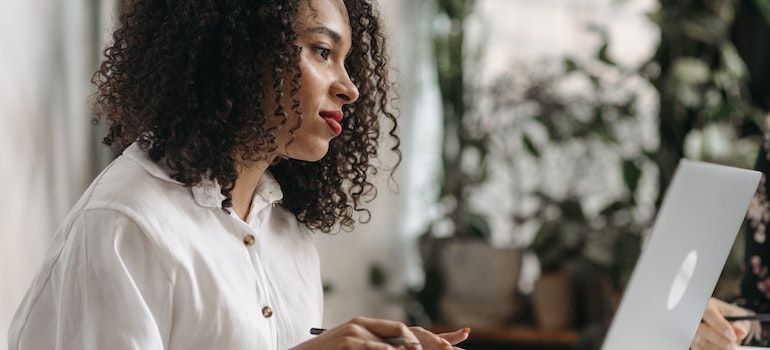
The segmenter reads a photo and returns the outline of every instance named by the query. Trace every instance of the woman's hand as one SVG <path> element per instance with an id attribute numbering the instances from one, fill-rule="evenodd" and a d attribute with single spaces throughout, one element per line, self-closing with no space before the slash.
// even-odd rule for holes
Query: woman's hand
<path id="1" fill-rule="evenodd" d="M 703 321 L 699 325 L 691 346 L 691 350 L 722 350 L 737 349 L 738 346 L 748 334 L 751 326 L 750 322 L 746 321 L 736 322 L 728 322 L 724 316 L 733 316 L 748 315 L 752 313 L 747 310 L 724 302 L 715 298 L 711 298 L 705 311 L 703 317 Z"/>
<path id="2" fill-rule="evenodd" d="M 295 350 L 316 349 L 341 350 L 394 350 L 398 349 L 415 350 L 423 350 L 427 348 L 420 346 L 420 341 L 410 329 L 402 323 L 394 321 L 368 318 L 362 317 L 356 317 L 346 323 L 332 329 L 328 330 L 314 338 L 298 345 L 294 348 Z M 397 348 L 385 342 L 384 338 L 389 338 L 391 337 L 403 337 L 407 342 L 412 344 Z"/>
<path id="3" fill-rule="evenodd" d="M 452 332 L 442 333 L 437 335 L 421 327 L 410 327 L 410 329 L 417 337 L 422 345 L 424 350 L 430 350 L 435 349 L 446 350 L 461 349 L 453 346 L 467 339 L 471 328 L 465 328 Z"/>
<path id="4" fill-rule="evenodd" d="M 391 350 L 449 350 L 458 349 L 452 346 L 467 339 L 470 329 L 465 328 L 452 332 L 444 333 L 437 335 L 420 327 L 408 327 L 401 323 L 395 321 L 357 317 L 344 324 L 328 330 L 314 338 L 295 346 L 293 350 L 319 349 L 340 350 L 356 349 Z M 392 337 L 401 337 L 411 344 L 398 347 L 394 347 L 385 342 L 384 338 Z"/>

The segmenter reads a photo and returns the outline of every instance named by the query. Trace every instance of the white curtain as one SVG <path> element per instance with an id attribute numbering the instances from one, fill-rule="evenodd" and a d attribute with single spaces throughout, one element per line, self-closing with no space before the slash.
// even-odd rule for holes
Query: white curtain
<path id="1" fill-rule="evenodd" d="M 1 0 L 0 5 L 0 75 L 0 178 L 4 195 L 0 203 L 0 327 L 0 344 L 6 344 L 8 325 L 26 290 L 38 269 L 51 236 L 74 202 L 110 157 L 107 150 L 98 146 L 97 131 L 90 123 L 91 118 L 88 97 L 92 91 L 89 81 L 99 59 L 100 43 L 105 37 L 112 8 L 106 0 Z"/>

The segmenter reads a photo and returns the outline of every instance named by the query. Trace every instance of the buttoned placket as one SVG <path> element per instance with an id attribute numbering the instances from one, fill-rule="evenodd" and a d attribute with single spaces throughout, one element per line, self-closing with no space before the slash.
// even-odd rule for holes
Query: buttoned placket
<path id="1" fill-rule="evenodd" d="M 255 290 L 260 299 L 257 312 L 268 322 L 271 330 L 271 338 L 277 342 L 277 326 L 275 320 L 275 315 L 281 312 L 274 303 L 279 299 L 273 289 L 274 284 L 263 263 L 262 244 L 260 239 L 263 223 L 268 219 L 270 211 L 267 207 L 275 207 L 277 203 L 283 196 L 280 185 L 269 172 L 265 173 L 259 185 L 259 191 L 252 200 L 250 213 L 246 220 L 242 220 L 230 209 L 228 218 L 221 222 L 226 230 L 239 239 L 246 254 L 244 263 L 250 262 L 256 281 Z M 216 211 L 219 216 L 223 213 L 221 204 L 225 198 L 216 180 L 205 179 L 200 183 L 192 187 L 191 191 L 196 204 Z M 163 161 L 155 163 L 137 144 L 133 144 L 122 153 L 138 162 L 151 175 L 174 184 L 183 185 L 182 183 L 173 179 L 167 174 L 171 171 Z"/>
<path id="2" fill-rule="evenodd" d="M 250 210 L 250 212 L 245 221 L 240 218 L 234 211 L 230 210 L 230 216 L 234 222 L 239 232 L 244 232 L 241 238 L 243 242 L 253 269 L 258 280 L 257 291 L 262 297 L 261 304 L 258 311 L 263 318 L 269 322 L 273 339 L 277 340 L 277 326 L 274 321 L 274 314 L 279 311 L 274 308 L 275 299 L 272 290 L 273 283 L 262 261 L 262 243 L 260 239 L 263 222 L 260 217 L 268 205 L 255 199 Z"/>
<path id="3" fill-rule="evenodd" d="M 277 340 L 277 327 L 274 314 L 282 311 L 276 309 L 274 304 L 277 299 L 273 292 L 273 282 L 263 264 L 262 243 L 260 239 L 262 228 L 270 207 L 275 206 L 276 201 L 282 198 L 281 190 L 274 188 L 279 186 L 272 176 L 266 173 L 266 187 L 262 187 L 254 196 L 250 205 L 249 215 L 243 221 L 232 209 L 228 209 L 231 233 L 240 239 L 246 252 L 257 280 L 255 288 L 257 295 L 262 297 L 258 311 L 270 326 L 272 339 Z M 203 206 L 210 207 L 214 210 L 222 210 L 221 203 L 224 198 L 216 181 L 206 181 L 192 188 L 193 195 L 198 203 Z"/>

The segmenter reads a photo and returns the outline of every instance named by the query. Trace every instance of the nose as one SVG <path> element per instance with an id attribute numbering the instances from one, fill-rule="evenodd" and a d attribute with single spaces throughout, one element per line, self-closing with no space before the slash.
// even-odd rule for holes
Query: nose
<path id="1" fill-rule="evenodd" d="M 335 83 L 333 87 L 333 94 L 338 98 L 342 100 L 344 104 L 351 104 L 355 102 L 359 97 L 359 91 L 355 84 L 351 80 L 346 70 L 343 70 L 340 78 Z"/>

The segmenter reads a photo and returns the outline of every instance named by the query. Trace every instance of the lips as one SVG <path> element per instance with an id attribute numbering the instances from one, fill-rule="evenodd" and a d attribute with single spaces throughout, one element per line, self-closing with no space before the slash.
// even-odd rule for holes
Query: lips
<path id="1" fill-rule="evenodd" d="M 343 118 L 343 113 L 340 111 L 321 111 L 319 114 L 327 123 L 335 136 L 341 134 L 342 130 L 341 122 Z"/>

